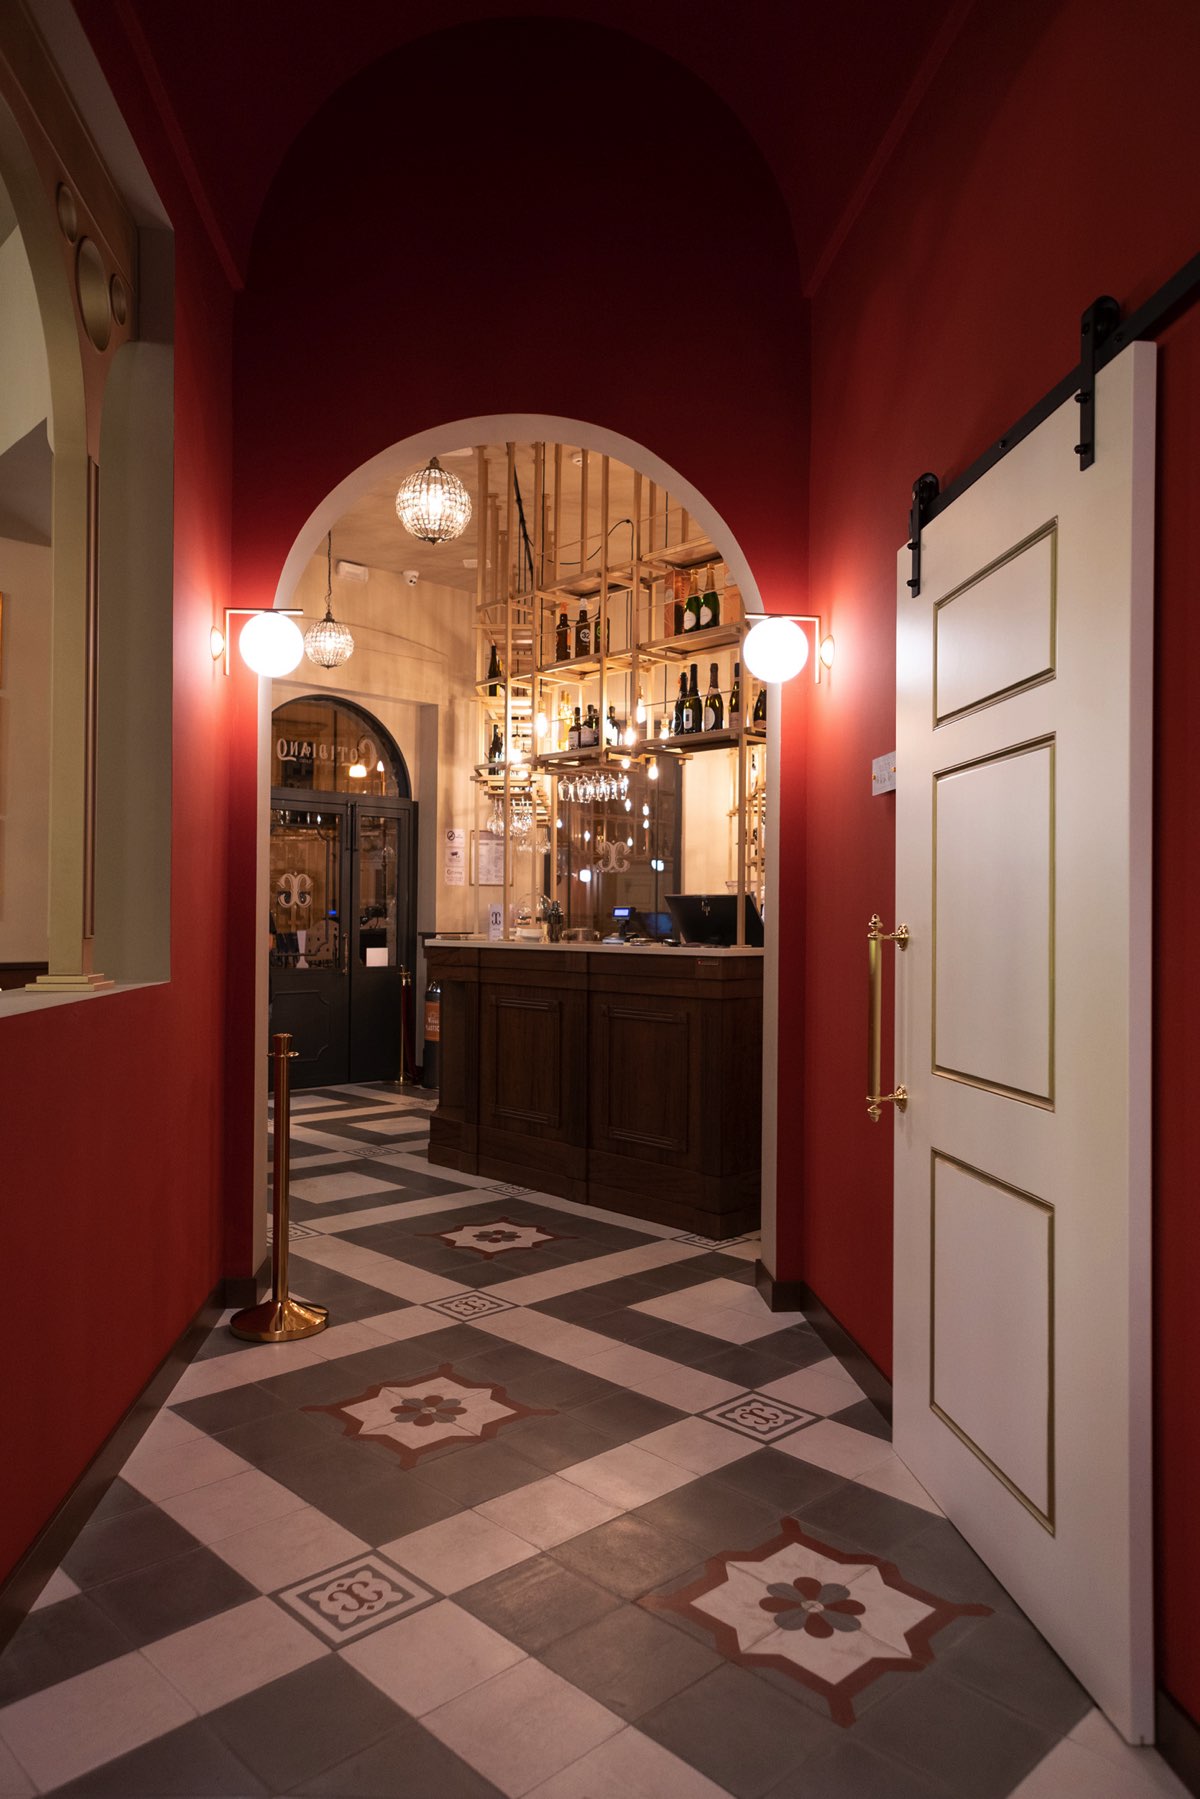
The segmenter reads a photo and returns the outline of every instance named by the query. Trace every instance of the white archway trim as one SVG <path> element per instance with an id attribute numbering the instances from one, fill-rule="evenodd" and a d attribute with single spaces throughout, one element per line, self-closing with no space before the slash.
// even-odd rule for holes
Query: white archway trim
<path id="1" fill-rule="evenodd" d="M 645 446 L 618 433 L 579 420 L 541 414 L 499 414 L 452 421 L 402 439 L 362 465 L 335 487 L 311 514 L 299 532 L 281 571 L 273 603 L 277 607 L 289 606 L 304 569 L 326 535 L 363 494 L 402 459 L 417 464 L 452 447 L 503 442 L 564 443 L 607 455 L 642 473 L 682 501 L 713 542 L 722 546 L 727 566 L 740 590 L 747 614 L 760 615 L 765 611 L 755 578 L 729 527 L 717 511 L 688 480 Z"/>

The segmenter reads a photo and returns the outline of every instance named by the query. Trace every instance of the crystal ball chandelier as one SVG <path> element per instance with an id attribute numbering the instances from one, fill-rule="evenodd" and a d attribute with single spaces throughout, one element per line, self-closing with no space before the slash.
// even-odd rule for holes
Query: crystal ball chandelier
<path id="1" fill-rule="evenodd" d="M 455 473 L 443 469 L 435 455 L 426 467 L 409 475 L 401 485 L 396 497 L 396 513 L 407 531 L 422 541 L 432 544 L 452 540 L 461 536 L 471 517 L 471 501 L 465 486 Z"/>
<path id="2" fill-rule="evenodd" d="M 329 669 L 341 666 L 350 658 L 354 649 L 354 639 L 348 627 L 334 618 L 331 603 L 331 532 L 327 536 L 327 578 L 326 605 L 324 617 L 309 628 L 304 637 L 304 651 L 309 660 L 316 665 Z"/>

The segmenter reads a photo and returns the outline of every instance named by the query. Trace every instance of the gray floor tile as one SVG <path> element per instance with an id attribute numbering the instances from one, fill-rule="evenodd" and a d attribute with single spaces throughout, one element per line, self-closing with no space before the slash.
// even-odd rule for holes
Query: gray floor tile
<path id="1" fill-rule="evenodd" d="M 790 1327 L 759 1340 L 773 1357 L 786 1361 L 790 1369 L 795 1371 L 828 1358 L 831 1352 L 808 1325 Z"/>
<path id="2" fill-rule="evenodd" d="M 611 1435 L 584 1422 L 580 1414 L 587 1411 L 586 1406 L 578 1412 L 555 1413 L 551 1416 L 522 1419 L 505 1428 L 503 1435 L 506 1446 L 543 1471 L 555 1472 L 601 1453 L 612 1447 L 614 1440 Z"/>
<path id="3" fill-rule="evenodd" d="M 216 1440 L 257 1468 L 280 1456 L 318 1452 L 329 1445 L 331 1431 L 340 1427 L 327 1415 L 279 1408 L 270 1414 L 216 1433 Z"/>
<path id="4" fill-rule="evenodd" d="M 433 1799 L 503 1799 L 498 1790 L 419 1725 L 414 1723 L 396 1729 L 371 1746 L 323 1774 L 292 1789 L 293 1795 L 333 1799 Z"/>
<path id="5" fill-rule="evenodd" d="M 621 1717 L 634 1721 L 722 1665 L 722 1656 L 635 1605 L 627 1605 L 557 1640 L 540 1653 L 543 1662 Z"/>
<path id="6" fill-rule="evenodd" d="M 972 1799 L 1003 1799 L 1052 1748 L 1055 1737 L 1022 1717 L 943 1676 L 936 1666 L 925 1670 L 886 1702 L 871 1709 L 854 1725 L 856 1741 L 948 1786 L 956 1794 L 970 1794 Z"/>
<path id="7" fill-rule="evenodd" d="M 142 1493 L 118 1477 L 112 1480 L 103 1496 L 91 1514 L 91 1522 L 98 1522 L 145 1507 L 149 1502 Z"/>
<path id="8" fill-rule="evenodd" d="M 663 1320 L 652 1314 L 626 1308 L 602 1313 L 591 1323 L 591 1327 L 616 1342 L 643 1343 L 645 1339 L 660 1336 L 666 1327 Z"/>
<path id="9" fill-rule="evenodd" d="M 269 1789 L 237 1758 L 205 1721 L 197 1719 L 55 1790 L 58 1799 L 156 1799 L 260 1799 Z"/>
<path id="10" fill-rule="evenodd" d="M 421 1477 L 424 1483 L 449 1496 L 461 1507 L 472 1507 L 529 1483 L 534 1476 L 528 1460 L 501 1441 L 491 1440 L 472 1444 L 449 1457 L 429 1460 L 422 1469 Z"/>
<path id="11" fill-rule="evenodd" d="M 0 1707 L 129 1652 L 133 1645 L 121 1629 L 91 1598 L 81 1593 L 29 1614 L 0 1656 Z"/>
<path id="12" fill-rule="evenodd" d="M 638 1720 L 638 1728 L 739 1799 L 761 1799 L 781 1778 L 829 1740 L 838 1727 L 759 1681 L 743 1669 L 724 1665 Z"/>
<path id="13" fill-rule="evenodd" d="M 452 1498 L 421 1481 L 392 1457 L 394 1468 L 383 1467 L 377 1459 L 363 1459 L 356 1468 L 353 1457 L 372 1447 L 347 1441 L 332 1452 L 316 1456 L 286 1458 L 268 1465 L 263 1471 L 348 1530 L 375 1546 L 433 1523 L 461 1509 Z"/>
<path id="14" fill-rule="evenodd" d="M 89 1589 L 93 1602 L 138 1647 L 257 1597 L 259 1592 L 211 1550 L 199 1545 L 182 1555 Z"/>
<path id="15" fill-rule="evenodd" d="M 704 1556 L 726 1551 L 751 1549 L 779 1533 L 779 1513 L 773 1508 L 708 1475 L 638 1508 L 632 1515 L 695 1546 Z"/>
<path id="16" fill-rule="evenodd" d="M 966 1799 L 966 1794 L 952 1790 L 894 1761 L 890 1761 L 861 1746 L 848 1730 L 834 1743 L 817 1751 L 771 1789 L 767 1799 Z"/>
<path id="17" fill-rule="evenodd" d="M 1066 1735 L 1092 1707 L 1090 1698 L 1030 1623 L 1014 1616 L 998 1614 L 981 1621 L 943 1656 L 937 1638 L 933 1644 L 943 1673 L 1005 1705 L 1057 1736 Z"/>
<path id="18" fill-rule="evenodd" d="M 278 1397 L 257 1384 L 243 1385 L 175 1405 L 171 1409 L 200 1430 L 213 1434 L 278 1413 L 282 1408 Z"/>
<path id="19" fill-rule="evenodd" d="M 523 1403 L 537 1407 L 550 1406 L 560 1409 L 573 1409 L 594 1400 L 611 1396 L 620 1391 L 613 1383 L 565 1364 L 555 1363 L 544 1372 L 531 1376 L 520 1376 L 512 1382 L 509 1391 Z"/>
<path id="20" fill-rule="evenodd" d="M 336 1655 L 331 1654 L 210 1713 L 209 1725 L 275 1794 L 303 1781 L 311 1779 L 392 1730 L 405 1715 L 393 1702 Z"/>
<path id="21" fill-rule="evenodd" d="M 814 1502 L 837 1492 L 845 1483 L 841 1476 L 802 1462 L 771 1447 L 764 1447 L 714 1473 L 713 1479 L 738 1490 L 784 1514 L 793 1513 Z"/>
<path id="22" fill-rule="evenodd" d="M 574 1409 L 573 1414 L 579 1421 L 599 1429 L 616 1442 L 623 1443 L 675 1423 L 687 1415 L 664 1403 L 633 1392 L 619 1390 L 606 1397 L 588 1402 Z"/>
<path id="23" fill-rule="evenodd" d="M 149 1505 L 113 1517 L 89 1523 L 63 1560 L 63 1570 L 83 1589 L 169 1559 L 196 1547 L 196 1539 L 159 1508 Z"/>
<path id="24" fill-rule="evenodd" d="M 610 1314 L 619 1308 L 617 1303 L 608 1298 L 603 1288 L 585 1289 L 536 1303 L 530 1309 L 565 1321 L 578 1322 L 590 1321 Z"/>
<path id="25" fill-rule="evenodd" d="M 955 1603 L 983 1603 L 997 1611 L 1023 1616 L 1013 1600 L 951 1524 L 946 1519 L 931 1519 L 923 1531 L 904 1544 L 902 1573 L 910 1582 Z"/>
<path id="26" fill-rule="evenodd" d="M 736 1383 L 748 1390 L 760 1389 L 771 1381 L 782 1379 L 794 1371 L 790 1363 L 772 1355 L 766 1346 L 770 1341 L 769 1337 L 760 1343 L 744 1346 L 723 1346 L 700 1364 L 703 1371 Z"/>
<path id="27" fill-rule="evenodd" d="M 540 1655 L 552 1643 L 616 1610 L 622 1602 L 606 1589 L 568 1569 L 549 1555 L 542 1555 L 493 1576 L 455 1595 L 454 1602 L 530 1653 Z"/>
<path id="28" fill-rule="evenodd" d="M 842 1548 L 903 1559 L 899 1554 L 901 1547 L 926 1529 L 931 1515 L 922 1509 L 849 1481 L 841 1489 L 807 1506 L 799 1516 L 804 1528 Z"/>
<path id="29" fill-rule="evenodd" d="M 832 1415 L 836 1421 L 859 1431 L 890 1442 L 892 1437 L 891 1428 L 879 1410 L 871 1400 L 864 1399 Z"/>
<path id="30" fill-rule="evenodd" d="M 558 1546 L 551 1554 L 561 1563 L 624 1598 L 633 1599 L 659 1587 L 673 1577 L 694 1566 L 697 1560 L 697 1545 L 671 1531 L 658 1528 L 634 1513 L 617 1518 Z"/>

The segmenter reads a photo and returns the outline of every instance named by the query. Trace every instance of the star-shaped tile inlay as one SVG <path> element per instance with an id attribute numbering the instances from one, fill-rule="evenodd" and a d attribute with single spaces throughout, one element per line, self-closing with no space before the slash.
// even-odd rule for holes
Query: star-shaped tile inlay
<path id="1" fill-rule="evenodd" d="M 422 1455 L 451 1441 L 479 1441 L 495 1436 L 502 1427 L 523 1417 L 551 1414 L 544 1409 L 528 1407 L 509 1397 L 502 1386 L 470 1381 L 447 1363 L 415 1379 L 380 1384 L 341 1402 L 304 1407 L 306 1411 L 327 1413 L 343 1422 L 346 1436 L 382 1443 L 397 1454 L 406 1467 L 414 1466 Z"/>
<path id="2" fill-rule="evenodd" d="M 722 1654 L 742 1666 L 774 1668 L 824 1697 L 834 1722 L 846 1726 L 854 1723 L 853 1697 L 887 1672 L 918 1672 L 933 1660 L 932 1637 L 957 1617 L 989 1615 L 991 1608 L 981 1604 L 953 1604 L 906 1582 L 895 1565 L 866 1552 L 846 1553 L 805 1534 L 795 1519 L 783 1518 L 779 1536 L 753 1550 L 725 1552 L 710 1559 L 699 1578 L 674 1593 L 645 1596 L 640 1602 L 645 1608 L 675 1611 L 706 1631 Z"/>
<path id="3" fill-rule="evenodd" d="M 522 1224 L 503 1217 L 463 1225 L 448 1231 L 432 1233 L 448 1245 L 472 1250 L 484 1256 L 491 1257 L 515 1250 L 532 1248 L 558 1239 L 557 1235 L 530 1224 Z"/>

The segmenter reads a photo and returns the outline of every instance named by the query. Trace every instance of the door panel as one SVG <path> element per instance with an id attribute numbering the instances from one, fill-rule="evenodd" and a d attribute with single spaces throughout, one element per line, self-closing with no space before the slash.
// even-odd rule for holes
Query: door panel
<path id="1" fill-rule="evenodd" d="M 319 809 L 274 807 L 271 816 L 271 931 L 270 971 L 271 1030 L 291 1032 L 297 1057 L 292 1070 L 292 1085 L 298 1089 L 341 1082 L 347 1079 L 348 1022 L 342 898 L 345 883 L 344 854 L 346 815 L 322 801 Z"/>
<path id="2" fill-rule="evenodd" d="M 350 1077 L 352 1081 L 394 1080 L 398 1075 L 401 1013 L 401 967 L 413 968 L 412 910 L 411 899 L 414 872 L 412 807 L 406 805 L 372 808 L 360 804 L 354 808 L 349 966 L 349 1043 Z"/>
<path id="3" fill-rule="evenodd" d="M 925 528 L 922 593 L 910 595 L 908 554 L 899 556 L 896 922 L 910 927 L 909 947 L 896 958 L 896 1075 L 911 1097 L 895 1121 L 895 1440 L 898 1451 L 1129 1741 L 1150 1741 L 1153 1719 L 1150 1412 L 1150 871 L 1155 350 L 1137 343 L 1097 378 L 1097 461 L 1082 473 L 1075 452 L 1079 409 L 1069 401 Z"/>

